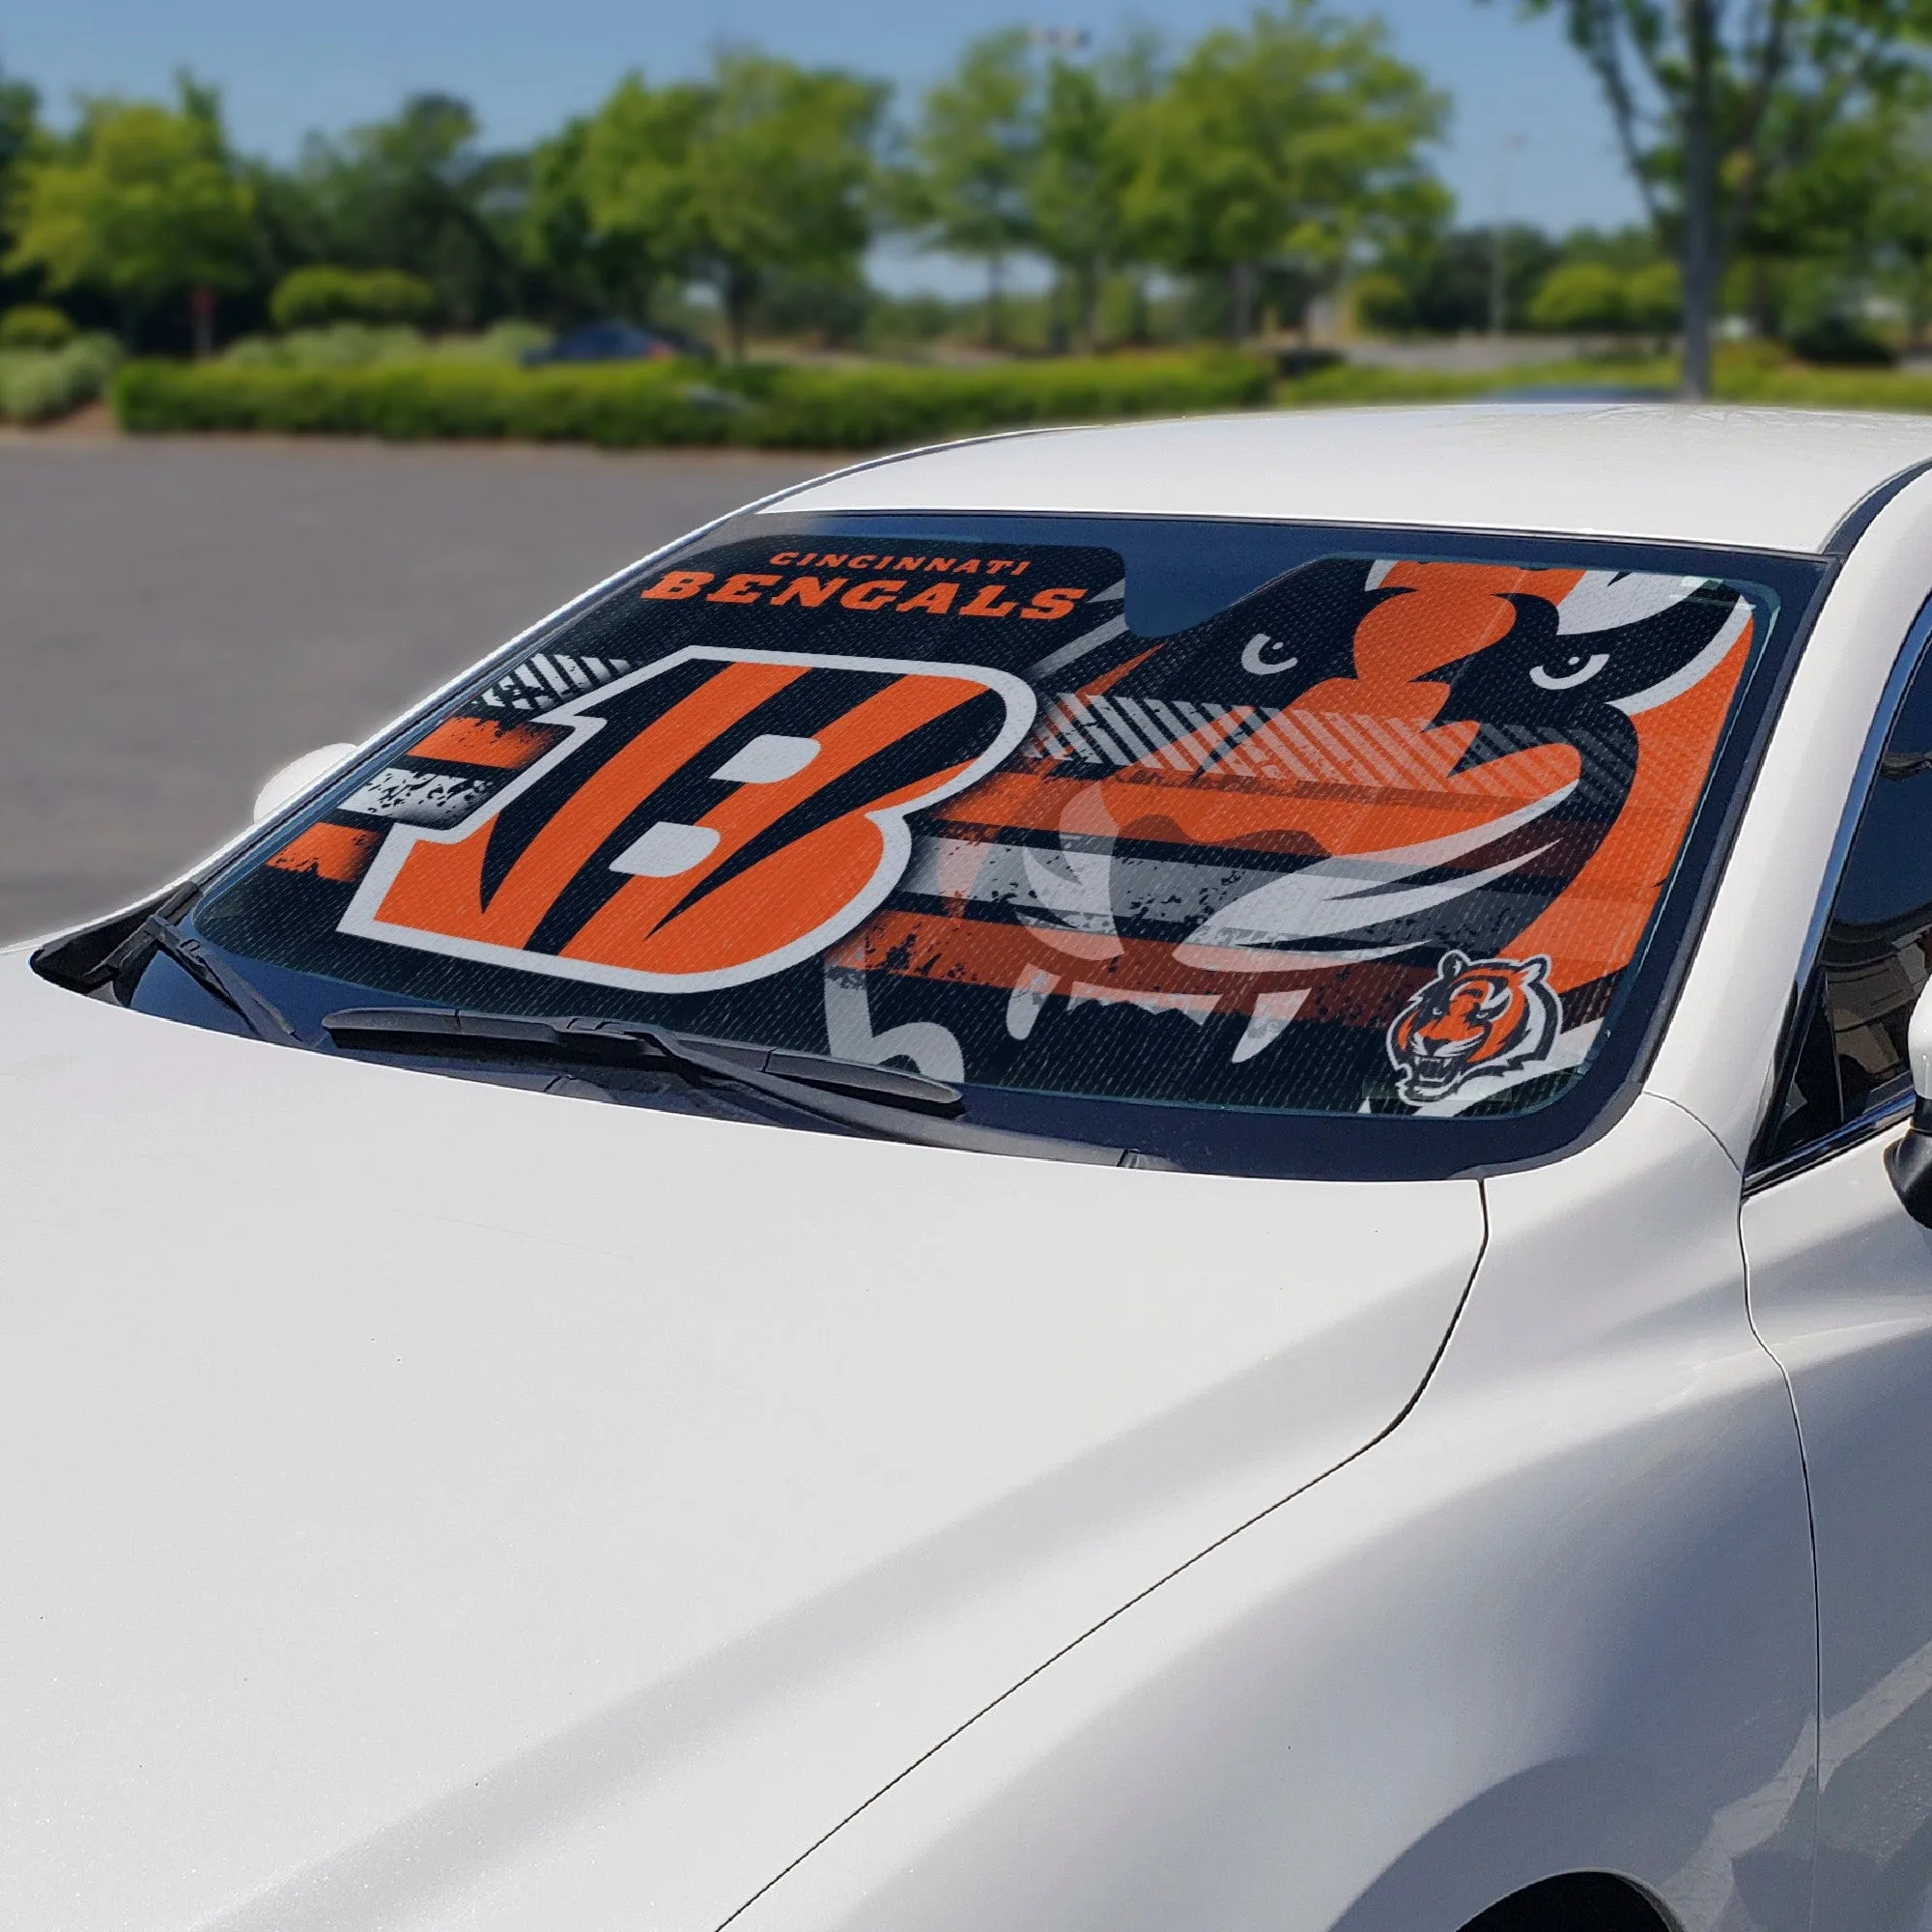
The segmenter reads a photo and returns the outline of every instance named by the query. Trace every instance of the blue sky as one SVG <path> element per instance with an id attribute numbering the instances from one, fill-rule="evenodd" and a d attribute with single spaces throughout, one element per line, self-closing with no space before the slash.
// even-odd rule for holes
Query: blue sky
<path id="1" fill-rule="evenodd" d="M 236 140 L 250 151 L 287 157 L 308 128 L 334 128 L 387 112 L 407 91 L 438 86 L 472 100 L 493 142 L 523 143 L 597 99 L 622 71 L 635 65 L 659 77 L 696 70 L 719 41 L 752 41 L 797 59 L 862 68 L 914 90 L 943 71 L 964 37 L 1015 20 L 1107 35 L 1130 18 L 1149 23 L 1178 43 L 1246 10 L 1218 0 L 1146 0 L 1123 8 L 1102 0 L 952 0 L 945 6 L 865 0 L 694 0 L 672 9 L 656 0 L 581 0 L 559 11 L 525 0 L 473 0 L 461 11 L 432 0 L 337 0 L 316 9 L 236 0 L 41 0 L 0 25 L 0 65 L 38 83 L 57 119 L 73 93 L 163 94 L 180 64 L 221 85 Z M 1509 158 L 1505 188 L 1510 213 L 1555 228 L 1633 219 L 1635 202 L 1613 155 L 1609 126 L 1579 62 L 1549 20 L 1520 21 L 1513 0 L 1330 0 L 1337 13 L 1381 15 L 1398 49 L 1452 97 L 1455 121 L 1438 163 L 1469 220 L 1489 220 L 1495 202 L 1498 150 L 1504 135 L 1522 137 Z M 909 264 L 891 275 L 895 282 L 923 279 Z M 923 279 L 952 284 L 943 270 Z"/>

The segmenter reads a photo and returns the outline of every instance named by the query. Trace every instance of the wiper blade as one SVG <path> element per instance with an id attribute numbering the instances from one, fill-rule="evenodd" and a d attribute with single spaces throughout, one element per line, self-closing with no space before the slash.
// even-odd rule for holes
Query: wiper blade
<path id="1" fill-rule="evenodd" d="M 964 1096 L 947 1083 L 865 1063 L 699 1038 L 660 1027 L 589 1016 L 540 1017 L 441 1009 L 383 1007 L 340 1009 L 326 1016 L 321 1024 L 339 1047 L 409 1055 L 487 1056 L 568 1065 L 585 1063 L 675 1071 L 686 1079 L 758 1094 L 806 1114 L 876 1136 L 930 1146 L 1022 1154 L 1089 1164 L 1167 1167 L 1166 1160 L 1119 1148 L 1024 1133 L 957 1120 Z"/>
<path id="2" fill-rule="evenodd" d="M 922 1075 L 838 1058 L 708 1039 L 665 1029 L 592 1016 L 529 1016 L 456 1009 L 379 1007 L 344 1009 L 327 1015 L 322 1025 L 339 1042 L 407 1051 L 418 1041 L 424 1050 L 439 1044 L 509 1049 L 620 1065 L 676 1062 L 680 1054 L 707 1055 L 732 1075 L 754 1071 L 822 1089 L 944 1114 L 958 1113 L 964 1098 L 956 1088 Z"/>
<path id="3" fill-rule="evenodd" d="M 302 1045 L 301 1037 L 278 1009 L 200 940 L 158 913 L 148 916 L 137 930 L 135 942 L 147 942 L 176 964 L 212 996 L 236 1012 L 259 1037 L 280 1044 Z"/>

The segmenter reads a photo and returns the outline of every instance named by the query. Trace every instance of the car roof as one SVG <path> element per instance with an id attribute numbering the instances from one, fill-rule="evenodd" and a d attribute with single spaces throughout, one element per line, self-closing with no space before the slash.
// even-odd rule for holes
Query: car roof
<path id="1" fill-rule="evenodd" d="M 886 459 L 809 485 L 767 505 L 769 512 L 1004 511 L 1223 517 L 1615 537 L 1824 553 L 1841 524 L 1874 493 L 1932 459 L 1932 416 L 1660 404 L 1640 405 L 1484 405 L 1275 412 L 1005 435 Z"/>

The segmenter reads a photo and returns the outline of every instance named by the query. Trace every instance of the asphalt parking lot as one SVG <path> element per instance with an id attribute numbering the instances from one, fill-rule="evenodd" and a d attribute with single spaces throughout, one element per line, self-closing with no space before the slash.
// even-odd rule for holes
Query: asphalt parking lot
<path id="1" fill-rule="evenodd" d="M 569 450 L 119 440 L 17 437 L 0 447 L 0 940 L 23 937 L 119 904 L 180 870 L 242 824 L 260 780 L 292 755 L 326 742 L 355 739 L 590 582 L 707 518 L 827 466 L 813 459 L 716 452 L 609 455 Z"/>

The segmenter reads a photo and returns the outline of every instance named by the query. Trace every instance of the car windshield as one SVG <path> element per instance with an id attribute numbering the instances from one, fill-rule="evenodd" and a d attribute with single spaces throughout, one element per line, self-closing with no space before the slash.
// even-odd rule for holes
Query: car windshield
<path id="1" fill-rule="evenodd" d="M 1573 1139 L 1628 1071 L 1667 991 L 1669 956 L 1637 987 L 1646 954 L 1678 952 L 1789 642 L 1818 585 L 1816 566 L 1786 557 L 1251 523 L 1039 516 L 807 518 L 747 514 L 593 595 L 497 659 L 213 877 L 185 923 L 323 1051 L 331 1009 L 376 1004 L 632 1020 L 707 1038 L 906 1068 L 957 1087 L 978 1121 L 1155 1150 L 1187 1165 L 1259 1173 L 1458 1173 Z M 131 1003 L 210 1025 L 235 1022 L 188 974 L 146 970 Z M 1671 903 L 1678 933 L 1654 943 Z"/>

